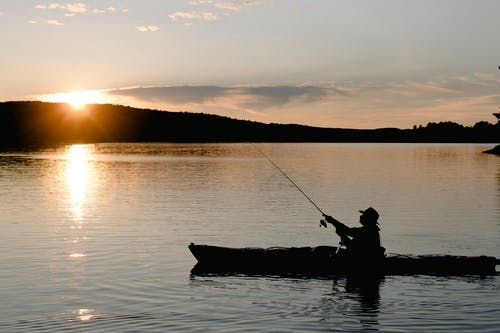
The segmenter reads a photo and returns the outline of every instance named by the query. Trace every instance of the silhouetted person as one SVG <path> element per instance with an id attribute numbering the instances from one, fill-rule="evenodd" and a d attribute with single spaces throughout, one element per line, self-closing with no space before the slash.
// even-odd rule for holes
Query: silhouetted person
<path id="1" fill-rule="evenodd" d="M 331 224 L 336 228 L 336 233 L 341 237 L 341 244 L 347 248 L 345 253 L 349 258 L 366 261 L 383 258 L 385 250 L 381 245 L 378 223 L 379 213 L 371 207 L 370 207 L 365 210 L 360 212 L 361 214 L 359 220 L 361 227 L 349 227 L 332 217 L 327 215 L 324 216 L 326 221 Z M 326 225 L 323 220 L 322 223 L 325 227 Z"/>

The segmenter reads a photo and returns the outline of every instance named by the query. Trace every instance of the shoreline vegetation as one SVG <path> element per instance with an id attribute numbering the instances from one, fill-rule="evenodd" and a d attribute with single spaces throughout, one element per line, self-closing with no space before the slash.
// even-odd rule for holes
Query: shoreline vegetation
<path id="1" fill-rule="evenodd" d="M 388 128 L 368 129 L 324 128 L 293 124 L 262 123 L 203 113 L 171 112 L 107 104 L 90 104 L 78 111 L 68 104 L 31 101 L 0 102 L 0 147 L 20 147 L 78 143 L 119 142 L 360 142 L 417 143 L 500 143 L 500 119 L 497 124 L 481 121 L 469 127 L 452 122 L 429 123 L 425 126 L 415 126 L 411 129 Z M 498 146 L 490 152 L 499 154 L 500 147 Z"/>

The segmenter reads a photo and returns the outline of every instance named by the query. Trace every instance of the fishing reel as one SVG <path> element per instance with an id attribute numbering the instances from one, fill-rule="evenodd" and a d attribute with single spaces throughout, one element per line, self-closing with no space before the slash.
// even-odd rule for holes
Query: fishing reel
<path id="1" fill-rule="evenodd" d="M 327 222 L 324 220 L 320 220 L 320 226 L 319 224 L 320 229 L 322 227 L 327 228 Z"/>

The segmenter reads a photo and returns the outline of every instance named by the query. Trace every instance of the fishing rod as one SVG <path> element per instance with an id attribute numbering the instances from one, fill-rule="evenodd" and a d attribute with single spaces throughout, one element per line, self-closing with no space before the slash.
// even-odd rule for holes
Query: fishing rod
<path id="1" fill-rule="evenodd" d="M 292 178 L 287 175 L 284 170 L 283 170 L 274 162 L 261 150 L 258 147 L 254 146 L 268 161 L 286 177 L 291 183 L 308 201 L 324 216 L 326 216 L 326 215 L 310 197 L 294 182 Z"/>

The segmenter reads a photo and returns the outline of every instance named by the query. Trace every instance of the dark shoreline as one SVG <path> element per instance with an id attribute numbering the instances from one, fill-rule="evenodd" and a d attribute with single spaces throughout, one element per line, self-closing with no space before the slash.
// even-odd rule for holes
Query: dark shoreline
<path id="1" fill-rule="evenodd" d="M 103 104 L 87 105 L 84 111 L 74 112 L 69 105 L 61 103 L 31 102 L 1 102 L 0 107 L 0 147 L 12 147 L 43 146 L 60 144 L 111 142 L 173 142 L 184 143 L 221 142 L 342 142 L 365 143 L 500 143 L 500 124 L 492 124 L 485 121 L 479 122 L 470 127 L 451 122 L 429 123 L 425 126 L 415 126 L 411 129 L 388 128 L 368 129 L 324 128 L 293 124 L 268 124 L 202 113 L 174 112 L 135 108 L 126 106 Z"/>

